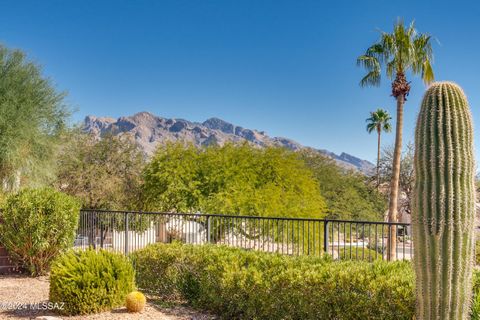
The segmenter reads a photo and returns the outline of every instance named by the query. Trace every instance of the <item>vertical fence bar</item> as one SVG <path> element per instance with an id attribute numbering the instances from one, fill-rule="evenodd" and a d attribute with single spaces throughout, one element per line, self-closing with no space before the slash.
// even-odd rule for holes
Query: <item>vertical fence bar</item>
<path id="1" fill-rule="evenodd" d="M 329 221 L 327 220 L 325 220 L 324 223 L 324 238 L 323 245 L 325 254 L 326 253 L 328 253 L 329 240 L 327 239 L 329 238 L 328 225 Z"/>
<path id="2" fill-rule="evenodd" d="M 104 232 L 103 221 L 103 217 L 101 217 L 100 220 L 100 246 L 103 250 L 104 246 Z M 97 218 L 98 220 L 98 217 Z"/>
<path id="3" fill-rule="evenodd" d="M 127 255 L 128 255 L 129 249 L 129 235 L 128 237 L 129 230 L 128 225 L 129 221 L 128 216 L 128 212 L 125 212 L 124 215 L 125 232 L 124 247 L 124 254 Z"/>
<path id="4" fill-rule="evenodd" d="M 349 234 L 350 232 L 349 240 L 350 244 L 349 253 L 349 259 L 352 260 L 352 247 L 353 243 L 352 234 L 352 224 L 350 221 L 349 226 Z"/>
<path id="5" fill-rule="evenodd" d="M 316 232 L 315 231 L 315 227 L 316 221 L 313 221 L 313 235 L 312 233 L 313 241 L 312 245 L 313 247 L 313 256 L 317 255 L 316 254 L 316 249 L 315 236 Z"/>
<path id="6" fill-rule="evenodd" d="M 206 220 L 207 228 L 206 232 L 207 238 L 207 243 L 210 243 L 211 241 L 211 216 L 207 216 L 207 222 Z"/>
<path id="7" fill-rule="evenodd" d="M 391 246 L 390 242 L 392 238 L 391 235 L 391 226 L 389 223 L 388 227 L 387 244 L 387 261 L 391 261 L 391 253 L 390 246 Z"/>

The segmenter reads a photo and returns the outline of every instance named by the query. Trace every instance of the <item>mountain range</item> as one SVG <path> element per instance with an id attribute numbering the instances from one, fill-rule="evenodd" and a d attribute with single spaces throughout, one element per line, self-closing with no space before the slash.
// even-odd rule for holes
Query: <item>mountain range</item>
<path id="1" fill-rule="evenodd" d="M 274 146 L 280 146 L 296 151 L 308 147 L 288 138 L 268 136 L 265 132 L 241 127 L 217 118 L 211 118 L 201 123 L 194 122 L 182 119 L 170 119 L 157 116 L 147 112 L 141 112 L 130 116 L 126 116 L 116 119 L 108 117 L 98 117 L 90 115 L 85 118 L 83 126 L 84 131 L 92 134 L 99 138 L 104 134 L 109 133 L 116 135 L 131 135 L 146 155 L 152 155 L 158 144 L 178 141 L 190 142 L 198 146 L 204 146 L 212 144 L 222 145 L 228 142 L 236 143 L 246 141 L 259 147 Z M 372 163 L 344 152 L 339 155 L 324 149 L 313 149 L 335 160 L 337 164 L 343 168 L 357 170 L 366 174 L 371 174 L 375 167 Z"/>

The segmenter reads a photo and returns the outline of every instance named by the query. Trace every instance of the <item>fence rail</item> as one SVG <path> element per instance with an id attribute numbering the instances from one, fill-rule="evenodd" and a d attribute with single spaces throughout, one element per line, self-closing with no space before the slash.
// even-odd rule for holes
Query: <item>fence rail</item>
<path id="1" fill-rule="evenodd" d="M 397 259 L 411 259 L 413 251 L 409 224 L 399 223 L 319 219 L 224 215 L 125 211 L 91 210 L 82 210 L 75 242 L 75 247 L 84 248 L 89 246 L 127 253 L 140 249 L 151 243 L 179 241 L 191 244 L 201 244 L 212 243 L 253 250 L 293 255 L 303 255 L 320 256 L 326 253 L 338 260 L 367 260 L 386 259 L 387 236 L 394 231 L 397 235 Z"/>

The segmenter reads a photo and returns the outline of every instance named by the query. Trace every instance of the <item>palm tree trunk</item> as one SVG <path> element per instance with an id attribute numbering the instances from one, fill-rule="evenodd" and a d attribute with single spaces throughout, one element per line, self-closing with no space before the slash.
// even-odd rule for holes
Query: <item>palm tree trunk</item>
<path id="1" fill-rule="evenodd" d="M 399 95 L 396 97 L 397 103 L 396 135 L 395 141 L 394 156 L 393 160 L 392 177 L 390 191 L 388 222 L 397 222 L 397 214 L 398 200 L 399 186 L 400 168 L 402 144 L 403 113 L 403 107 L 405 100 L 404 95 Z M 396 259 L 396 245 L 397 239 L 396 234 L 397 226 L 389 226 L 388 239 L 387 259 L 390 261 Z"/>
<path id="2" fill-rule="evenodd" d="M 376 170 L 377 178 L 377 190 L 379 190 L 380 186 L 380 175 L 379 171 L 380 157 L 381 137 L 381 129 L 376 131 L 378 132 L 377 152 L 377 166 Z"/>

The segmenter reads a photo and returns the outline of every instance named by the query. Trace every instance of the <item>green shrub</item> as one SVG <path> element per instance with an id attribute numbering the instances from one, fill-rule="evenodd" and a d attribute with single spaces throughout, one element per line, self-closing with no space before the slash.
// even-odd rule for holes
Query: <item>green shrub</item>
<path id="1" fill-rule="evenodd" d="M 130 261 L 125 257 L 119 254 L 101 250 L 97 252 L 92 249 L 84 251 L 70 251 L 59 257 L 52 265 L 50 279 L 50 293 L 49 298 L 52 303 L 64 303 L 64 308 L 59 312 L 66 315 L 78 315 L 94 313 L 110 310 L 115 307 L 121 306 L 124 304 L 126 296 L 135 289 L 134 280 L 134 271 Z"/>
<path id="2" fill-rule="evenodd" d="M 14 261 L 34 276 L 44 274 L 48 271 L 51 261 L 60 253 L 73 245 L 79 217 L 79 203 L 72 197 L 49 188 L 25 189 L 14 195 L 9 196 L 6 201 L 0 219 L 0 241 L 6 248 Z"/>
<path id="3" fill-rule="evenodd" d="M 184 298 L 193 306 L 214 312 L 226 319 L 398 319 L 413 319 L 415 300 L 413 289 L 413 272 L 409 262 L 400 262 L 390 263 L 379 261 L 372 263 L 357 261 L 332 262 L 329 258 L 293 257 L 210 245 L 198 246 L 175 244 L 155 244 L 132 254 L 137 267 L 137 286 L 164 299 Z"/>
<path id="4" fill-rule="evenodd" d="M 475 245 L 475 263 L 477 266 L 480 265 L 480 240 L 476 240 Z"/>
<path id="5" fill-rule="evenodd" d="M 474 320 L 480 320 L 480 271 L 474 271 L 473 276 L 473 295 L 472 304 L 471 309 L 472 307 L 471 319 Z"/>

